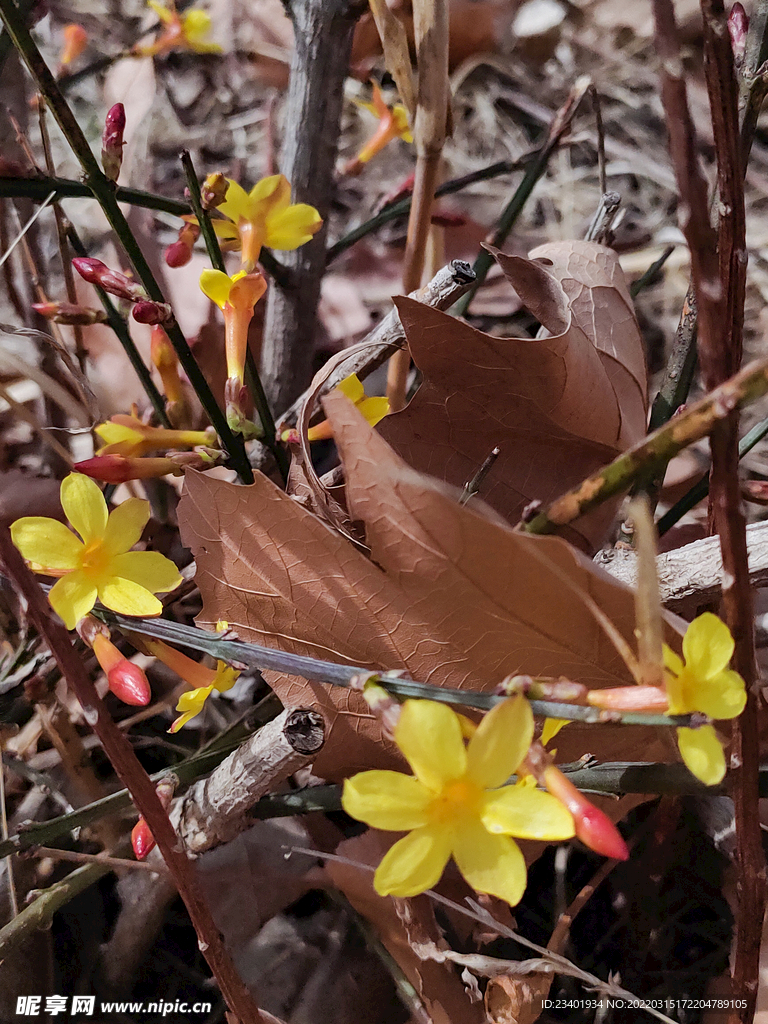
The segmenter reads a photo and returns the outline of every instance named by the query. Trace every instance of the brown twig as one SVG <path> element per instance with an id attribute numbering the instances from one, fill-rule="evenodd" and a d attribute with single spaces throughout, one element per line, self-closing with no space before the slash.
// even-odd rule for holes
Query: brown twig
<path id="1" fill-rule="evenodd" d="M 706 182 L 697 160 L 695 132 L 688 105 L 671 0 L 653 0 L 656 49 L 662 59 L 661 82 L 671 153 L 681 199 L 681 225 L 690 249 L 692 280 L 698 308 L 699 355 L 706 387 L 713 390 L 737 370 L 741 360 L 746 261 L 744 198 L 738 111 L 738 90 L 722 0 L 701 0 L 704 31 L 705 68 L 718 168 L 719 228 L 716 233 L 709 218 Z M 745 522 L 741 506 L 738 476 L 738 410 L 734 410 L 714 426 L 710 437 L 712 468 L 710 489 L 712 518 L 720 538 L 723 562 L 723 602 L 725 619 L 736 641 L 734 665 L 747 683 L 748 699 L 746 710 L 734 724 L 731 760 L 731 782 L 737 827 L 738 907 L 732 976 L 734 993 L 744 1004 L 730 1014 L 733 1021 L 751 1021 L 755 1010 L 759 971 L 759 954 L 765 898 L 765 867 L 758 814 L 758 752 L 756 677 L 752 595 L 749 582 Z"/>
<path id="2" fill-rule="evenodd" d="M 403 272 L 403 289 L 406 294 L 418 288 L 422 282 L 435 193 L 439 182 L 442 151 L 445 140 L 449 93 L 448 60 L 449 25 L 447 0 L 414 0 L 414 27 L 417 53 L 418 85 L 414 134 L 417 156 L 412 202 L 409 216 Z M 408 374 L 410 366 L 410 351 L 407 345 L 392 355 L 388 368 L 387 395 L 392 413 L 400 411 L 405 406 Z"/>
<path id="3" fill-rule="evenodd" d="M 290 0 L 286 4 L 295 35 L 284 121 L 294 128 L 286 133 L 281 160 L 281 170 L 291 183 L 293 202 L 312 204 L 326 223 L 312 240 L 284 257 L 290 280 L 270 288 L 267 304 L 262 361 L 264 388 L 273 409 L 286 408 L 309 382 L 311 375 L 317 304 L 326 263 L 327 216 L 330 208 L 344 82 L 347 74 L 353 27 L 364 6 L 359 0 Z"/>
<path id="4" fill-rule="evenodd" d="M 146 821 L 183 898 L 198 936 L 200 946 L 220 987 L 224 999 L 241 1024 L 261 1024 L 262 1017 L 236 970 L 199 888 L 192 863 L 178 848 L 178 838 L 148 776 L 140 764 L 127 738 L 119 729 L 107 711 L 76 652 L 68 634 L 49 606 L 43 593 L 12 542 L 9 530 L 4 525 L 0 530 L 0 556 L 7 576 L 27 601 L 29 617 L 48 645 L 64 677 L 81 704 L 85 717 L 98 737 L 118 776 L 129 790 L 140 813 Z"/>

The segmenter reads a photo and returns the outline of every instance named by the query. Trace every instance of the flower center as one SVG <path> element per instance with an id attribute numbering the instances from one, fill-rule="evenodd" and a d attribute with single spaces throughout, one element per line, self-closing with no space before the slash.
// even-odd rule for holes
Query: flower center
<path id="1" fill-rule="evenodd" d="M 476 784 L 466 779 L 460 779 L 448 783 L 431 803 L 429 810 L 430 817 L 433 822 L 441 824 L 450 822 L 458 818 L 477 816 L 479 803 L 482 791 Z"/>
<path id="2" fill-rule="evenodd" d="M 105 548 L 101 538 L 92 541 L 86 546 L 80 557 L 80 567 L 83 572 L 92 577 L 104 574 L 108 566 L 109 560 L 109 553 Z"/>

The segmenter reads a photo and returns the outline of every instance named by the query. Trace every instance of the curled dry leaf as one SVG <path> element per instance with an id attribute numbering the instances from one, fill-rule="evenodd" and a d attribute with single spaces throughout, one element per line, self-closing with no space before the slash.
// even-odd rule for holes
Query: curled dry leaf
<path id="1" fill-rule="evenodd" d="M 459 487 L 472 478 L 495 445 L 502 451 L 480 495 L 508 521 L 517 523 L 527 503 L 537 499 L 547 504 L 643 436 L 646 426 L 646 377 L 642 343 L 631 300 L 615 251 L 593 243 L 576 241 L 548 244 L 533 251 L 530 259 L 494 253 L 506 277 L 546 331 L 536 340 L 493 337 L 443 313 L 405 298 L 395 300 L 414 360 L 425 378 L 408 407 L 380 423 L 380 433 L 410 466 Z M 602 541 L 616 507 L 609 502 L 576 522 L 563 534 L 585 550 L 594 551 Z"/>
<path id="2" fill-rule="evenodd" d="M 241 638 L 289 651 L 374 669 L 404 669 L 416 679 L 439 685 L 490 691 L 510 672 L 568 676 L 592 687 L 630 684 L 629 672 L 577 593 L 579 588 L 606 610 L 629 643 L 633 640 L 634 610 L 632 592 L 610 579 L 562 539 L 518 534 L 482 505 L 461 507 L 446 487 L 407 467 L 342 394 L 333 393 L 324 400 L 345 467 L 350 515 L 364 524 L 370 559 L 261 476 L 247 488 L 189 471 L 178 516 L 184 543 L 193 550 L 204 607 L 198 623 L 205 626 L 224 618 Z M 382 741 L 380 728 L 357 693 L 269 673 L 269 680 L 284 703 L 316 707 L 326 718 L 326 743 L 315 765 L 316 774 L 335 779 L 365 768 L 404 766 L 396 750 Z M 648 730 L 605 726 L 597 732 L 573 723 L 557 737 L 560 761 L 575 759 L 588 749 L 606 759 L 628 760 L 653 746 Z M 668 621 L 665 640 L 679 650 L 679 639 Z M 577 589 L 563 585 L 564 575 Z"/>

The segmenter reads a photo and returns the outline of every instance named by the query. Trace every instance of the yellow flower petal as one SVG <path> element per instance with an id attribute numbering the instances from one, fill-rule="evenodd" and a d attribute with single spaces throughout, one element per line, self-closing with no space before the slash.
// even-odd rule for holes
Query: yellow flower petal
<path id="1" fill-rule="evenodd" d="M 306 243 L 320 230 L 323 222 L 317 211 L 312 207 L 306 204 L 295 204 L 282 211 L 267 218 L 265 235 L 263 244 L 271 248 L 284 251 L 291 251 Z"/>
<path id="2" fill-rule="evenodd" d="M 479 822 L 470 824 L 455 836 L 453 846 L 453 857 L 463 877 L 476 891 L 497 896 L 513 906 L 519 903 L 525 890 L 527 878 L 524 858 L 517 844 L 505 835 L 490 835 Z"/>
<path id="3" fill-rule="evenodd" d="M 434 793 L 428 790 L 416 779 L 397 772 L 377 770 L 363 772 L 345 780 L 342 797 L 342 807 L 350 816 L 375 828 L 394 831 L 405 831 L 421 827 L 428 824 L 427 808 L 434 799 Z"/>
<path id="4" fill-rule="evenodd" d="M 375 426 L 379 422 L 389 413 L 389 402 L 387 398 L 382 396 L 367 397 L 356 406 L 371 426 Z"/>
<path id="5" fill-rule="evenodd" d="M 712 726 L 704 726 L 698 729 L 681 728 L 677 729 L 678 745 L 683 761 L 694 776 L 707 785 L 711 786 L 719 784 L 725 776 L 726 768 L 723 748 Z"/>
<path id="6" fill-rule="evenodd" d="M 241 186 L 235 181 L 231 179 L 227 179 L 229 186 L 226 195 L 225 201 L 217 207 L 220 213 L 227 217 L 237 225 L 238 221 L 241 217 L 248 219 L 250 208 L 249 196 Z"/>
<path id="7" fill-rule="evenodd" d="M 240 675 L 240 671 L 235 669 L 223 662 L 218 661 L 216 675 L 213 684 L 214 689 L 221 693 L 226 692 L 231 689 Z"/>
<path id="8" fill-rule="evenodd" d="M 734 650 L 734 642 L 729 629 L 719 617 L 710 612 L 706 612 L 696 618 L 688 627 L 683 640 L 683 653 L 687 669 L 699 679 L 711 677 L 728 667 Z"/>
<path id="9" fill-rule="evenodd" d="M 82 542 L 61 522 L 45 517 L 24 517 L 14 522 L 10 528 L 13 542 L 26 560 L 46 568 L 57 570 L 72 570 L 78 568 L 80 556 L 84 549 Z"/>
<path id="10" fill-rule="evenodd" d="M 78 622 L 91 611 L 96 601 L 97 591 L 95 584 L 82 573 L 78 571 L 73 571 L 55 583 L 48 595 L 49 601 L 53 609 L 62 619 L 67 629 L 74 629 Z"/>
<path id="11" fill-rule="evenodd" d="M 128 552 L 114 556 L 109 563 L 110 572 L 115 576 L 135 583 L 154 594 L 168 592 L 180 585 L 182 578 L 175 564 L 159 552 L 140 551 L 138 552 Z"/>
<path id="12" fill-rule="evenodd" d="M 533 716 L 527 700 L 521 696 L 516 696 L 496 705 L 482 720 L 470 742 L 467 750 L 468 776 L 479 786 L 486 789 L 500 787 L 517 768 L 527 753 L 533 738 L 534 728 Z"/>
<path id="13" fill-rule="evenodd" d="M 217 237 L 225 239 L 239 239 L 239 233 L 236 226 L 230 220 L 213 219 L 212 224 Z"/>
<path id="14" fill-rule="evenodd" d="M 249 203 L 249 216 L 260 214 L 267 217 L 270 212 L 287 208 L 290 204 L 291 185 L 283 174 L 275 174 L 262 179 L 252 187 L 248 195 Z"/>
<path id="15" fill-rule="evenodd" d="M 212 269 L 206 269 L 201 273 L 199 284 L 203 293 L 223 310 L 228 300 L 233 281 L 228 275 L 221 271 Z"/>
<path id="16" fill-rule="evenodd" d="M 356 404 L 365 398 L 364 386 L 357 375 L 353 373 L 341 381 L 337 387 L 349 400 Z"/>
<path id="17" fill-rule="evenodd" d="M 102 537 L 107 524 L 108 515 L 106 502 L 97 483 L 82 473 L 71 473 L 62 481 L 60 493 L 62 507 L 67 518 L 86 545 Z"/>
<path id="18" fill-rule="evenodd" d="M 545 746 L 557 735 L 562 728 L 569 724 L 569 720 L 565 719 L 546 718 L 542 730 L 540 741 Z"/>
<path id="19" fill-rule="evenodd" d="M 167 7 L 154 0 L 147 0 L 147 4 L 154 12 L 163 24 L 171 24 L 174 20 L 174 12 Z"/>
<path id="20" fill-rule="evenodd" d="M 189 721 L 202 711 L 205 701 L 214 689 L 212 685 L 191 690 L 182 694 L 177 704 L 176 710 L 182 713 L 173 723 L 168 732 L 175 733 Z"/>
<path id="21" fill-rule="evenodd" d="M 461 777 L 466 772 L 467 758 L 458 717 L 447 705 L 431 701 L 407 700 L 404 705 L 394 732 L 395 741 L 407 760 L 419 781 L 435 792 L 439 791 L 445 783 Z"/>
<path id="22" fill-rule="evenodd" d="M 667 644 L 663 644 L 663 659 L 665 668 L 675 675 L 680 675 L 684 669 L 684 665 L 683 661 Z"/>
<path id="23" fill-rule="evenodd" d="M 114 576 L 103 581 L 98 580 L 98 596 L 102 603 L 108 608 L 121 614 L 140 617 L 161 615 L 162 609 L 162 603 L 156 597 L 145 588 L 129 579 Z"/>
<path id="24" fill-rule="evenodd" d="M 695 697 L 695 709 L 715 719 L 731 719 L 738 716 L 743 710 L 746 703 L 746 691 L 744 681 L 739 674 L 731 670 L 726 670 L 709 679 L 704 679 L 696 682 Z"/>
<path id="25" fill-rule="evenodd" d="M 148 501 L 137 498 L 129 498 L 111 512 L 103 536 L 103 545 L 110 554 L 121 554 L 130 550 L 141 538 L 144 529 L 150 517 L 150 507 Z"/>
<path id="26" fill-rule="evenodd" d="M 520 838 L 556 841 L 571 838 L 575 833 L 573 817 L 564 804 L 548 793 L 526 786 L 508 786 L 496 792 L 486 794 L 481 818 L 484 826 L 490 833 L 513 835 Z"/>
<path id="27" fill-rule="evenodd" d="M 208 13 L 199 9 L 194 9 L 185 13 L 181 19 L 184 35 L 187 40 L 190 44 L 194 44 L 205 43 L 205 45 L 212 45 L 206 42 L 206 38 L 210 33 L 212 25 L 212 19 Z"/>
<path id="28" fill-rule="evenodd" d="M 413 831 L 394 845 L 384 857 L 374 876 L 374 888 L 379 895 L 392 895 L 402 897 L 414 896 L 431 888 L 438 882 L 449 859 L 451 850 L 450 829 L 427 826 Z"/>

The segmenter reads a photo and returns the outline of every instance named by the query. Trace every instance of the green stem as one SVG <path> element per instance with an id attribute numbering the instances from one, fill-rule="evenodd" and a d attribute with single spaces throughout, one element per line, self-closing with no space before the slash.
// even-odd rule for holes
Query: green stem
<path id="1" fill-rule="evenodd" d="M 119 206 L 114 186 L 103 173 L 81 129 L 12 0 L 0 0 L 0 15 L 17 49 L 82 167 L 85 182 L 94 198 L 98 201 L 136 271 L 151 300 L 164 303 L 164 296 Z M 189 379 L 236 470 L 244 482 L 251 483 L 253 476 L 242 439 L 234 436 L 205 379 L 175 318 L 165 326 L 166 332 Z"/>
<path id="2" fill-rule="evenodd" d="M 127 325 L 107 293 L 98 286 L 94 286 L 107 317 L 107 321 L 124 350 L 139 379 L 150 402 L 162 426 L 166 428 L 171 427 L 165 408 L 165 401 L 153 381 L 149 370 L 142 359 L 132 339 Z M 72 248 L 78 257 L 87 257 L 88 253 L 75 229 L 70 223 L 67 232 L 67 237 Z"/>
<path id="3" fill-rule="evenodd" d="M 288 480 L 289 461 L 284 448 L 276 441 L 276 426 L 250 346 L 246 346 L 246 382 L 264 432 L 264 442 L 274 456 L 284 482 Z M 210 215 L 203 205 L 200 185 L 190 153 L 185 149 L 181 154 L 181 159 L 188 185 L 191 204 L 201 230 L 208 255 L 214 269 L 218 270 L 226 274 L 226 267 Z"/>
<path id="4" fill-rule="evenodd" d="M 445 703 L 488 710 L 507 699 L 504 695 L 441 687 L 423 683 L 386 672 L 373 673 L 368 669 L 319 660 L 237 640 L 222 639 L 206 631 L 160 619 L 133 619 L 97 607 L 92 613 L 103 621 L 120 629 L 150 636 L 206 653 L 226 662 L 243 664 L 262 670 L 272 670 L 344 688 L 356 687 L 361 680 L 373 680 L 395 696 L 403 698 L 429 699 Z M 536 716 L 570 719 L 591 724 L 622 724 L 679 727 L 690 723 L 690 716 L 672 716 L 637 713 L 606 713 L 594 707 L 549 701 L 531 700 L 530 705 Z"/>
<path id="5" fill-rule="evenodd" d="M 0 177 L 0 198 L 13 198 L 22 197 L 34 202 L 43 201 L 53 190 L 56 201 L 67 198 L 92 198 L 92 189 L 83 182 L 58 177 L 40 176 L 32 177 Z M 191 206 L 187 203 L 133 188 L 118 186 L 115 193 L 116 197 L 119 202 L 180 216 L 191 213 Z"/>
<path id="6" fill-rule="evenodd" d="M 85 827 L 107 816 L 120 814 L 131 809 L 133 805 L 128 789 L 123 789 L 80 808 L 42 822 L 32 822 L 26 825 L 16 834 L 0 842 L 0 858 L 23 851 L 37 845 L 49 845 L 51 841 L 78 828 Z M 153 782 L 158 782 L 170 774 L 176 776 L 181 784 L 191 783 L 213 770 L 235 749 L 261 727 L 281 712 L 282 706 L 274 694 L 270 694 L 242 720 L 212 741 L 207 747 L 170 768 L 149 776 Z M 4 762 L 9 769 L 14 770 L 13 762 Z"/>
<path id="7" fill-rule="evenodd" d="M 639 442 L 612 462 L 594 473 L 575 488 L 558 498 L 546 509 L 535 514 L 519 527 L 527 533 L 544 534 L 556 532 L 559 527 L 571 522 L 607 500 L 628 491 L 636 481 L 664 464 L 685 447 L 707 434 L 732 411 L 757 399 L 768 391 L 768 358 L 756 361 L 696 403 Z"/>

